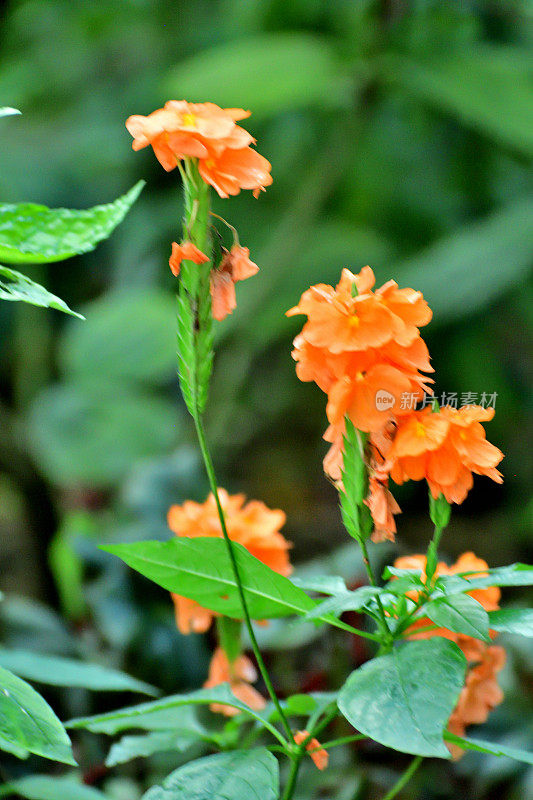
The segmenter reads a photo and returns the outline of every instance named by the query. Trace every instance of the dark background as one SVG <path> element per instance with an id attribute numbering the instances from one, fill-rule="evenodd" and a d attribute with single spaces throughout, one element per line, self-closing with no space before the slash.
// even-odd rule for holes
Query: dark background
<path id="1" fill-rule="evenodd" d="M 216 2 L 155 0 L 25 0 L 0 4 L 0 104 L 21 108 L 22 116 L 0 120 L 2 142 L 0 178 L 1 200 L 81 208 L 113 200 L 142 177 L 149 183 L 122 226 L 93 253 L 61 263 L 26 270 L 87 317 L 86 323 L 17 303 L 0 304 L 0 588 L 8 593 L 3 612 L 4 642 L 112 663 L 173 692 L 204 680 L 210 641 L 176 634 L 167 596 L 97 551 L 98 542 L 166 537 L 165 514 L 170 503 L 205 498 L 208 489 L 196 452 L 193 432 L 176 384 L 175 284 L 167 265 L 171 241 L 178 238 L 182 210 L 178 172 L 166 174 L 148 149 L 133 154 L 124 121 L 131 113 L 147 114 L 172 97 L 250 108 L 254 115 L 245 122 L 273 167 L 274 185 L 256 201 L 249 192 L 213 206 L 235 226 L 262 271 L 238 288 L 237 312 L 221 326 L 208 421 L 221 484 L 286 510 L 295 564 L 318 559 L 317 570 L 341 569 L 352 582 L 362 577 L 354 544 L 335 554 L 347 539 L 341 528 L 335 493 L 321 474 L 326 397 L 314 386 L 298 382 L 289 350 L 302 321 L 283 316 L 312 282 L 336 283 L 343 265 L 355 271 L 370 263 L 380 284 L 390 278 L 423 291 L 436 315 L 424 335 L 432 353 L 437 393 L 497 393 L 495 420 L 487 426 L 489 438 L 505 452 L 503 487 L 479 478 L 463 507 L 456 509 L 442 546 L 450 559 L 469 548 L 494 565 L 532 558 L 531 442 L 533 205 L 531 159 L 533 155 L 532 2 L 445 1 L 229 0 Z M 330 633 L 292 653 L 295 634 L 273 627 L 265 643 L 280 692 L 339 686 L 343 673 L 369 655 Z M 409 797 L 515 798 L 532 791 L 532 771 L 511 762 L 468 756 L 457 767 L 431 762 L 407 791 Z M 369 748 L 338 755 L 324 777 L 311 770 L 301 797 L 366 798 L 379 797 L 404 761 Z M 509 664 L 502 679 L 508 697 L 482 734 L 527 746 L 523 725 L 533 673 L 533 652 L 528 641 L 508 637 Z M 376 548 L 376 563 L 425 548 L 429 532 L 424 487 L 414 484 L 396 492 L 403 509 L 396 548 Z M 143 785 L 167 767 L 154 760 L 102 778 L 110 797 L 138 797 Z M 49 697 L 63 715 L 117 705 L 117 698 L 91 699 L 57 691 Z M 84 751 L 86 769 L 103 758 L 93 744 Z M 524 602 L 524 596 L 507 591 L 508 602 Z"/>

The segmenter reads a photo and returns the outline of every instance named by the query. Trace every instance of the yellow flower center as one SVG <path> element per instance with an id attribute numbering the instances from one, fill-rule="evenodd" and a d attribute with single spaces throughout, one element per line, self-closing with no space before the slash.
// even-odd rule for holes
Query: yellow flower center
<path id="1" fill-rule="evenodd" d="M 358 327 L 360 322 L 359 317 L 355 314 L 353 314 L 349 317 L 348 322 L 349 326 L 354 329 Z"/>
<path id="2" fill-rule="evenodd" d="M 467 436 L 465 432 L 464 431 L 460 431 L 459 435 L 462 440 L 466 440 L 467 438 Z"/>
<path id="3" fill-rule="evenodd" d="M 425 436 L 425 428 L 423 424 L 424 423 L 418 422 L 416 424 L 416 436 L 421 437 Z"/>
<path id="4" fill-rule="evenodd" d="M 196 123 L 196 115 L 192 113 L 185 113 L 182 118 L 182 122 L 184 126 L 189 127 L 195 127 Z"/>
<path id="5" fill-rule="evenodd" d="M 360 371 L 356 373 L 356 380 L 359 381 L 363 381 L 364 379 L 364 373 Z"/>
<path id="6" fill-rule="evenodd" d="M 205 165 L 208 169 L 212 169 L 214 167 L 214 163 L 215 163 L 213 159 L 208 159 L 205 161 Z"/>

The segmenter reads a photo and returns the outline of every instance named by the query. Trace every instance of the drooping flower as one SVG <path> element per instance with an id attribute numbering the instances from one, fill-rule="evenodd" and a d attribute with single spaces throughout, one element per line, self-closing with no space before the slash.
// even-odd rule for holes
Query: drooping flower
<path id="1" fill-rule="evenodd" d="M 168 101 L 162 109 L 158 109 L 147 116 L 137 115 L 130 116 L 125 125 L 134 138 L 132 146 L 135 151 L 151 145 L 157 158 L 166 171 L 170 171 L 176 167 L 178 162 L 186 158 L 196 158 L 202 179 L 213 186 L 222 198 L 237 194 L 242 189 L 252 189 L 257 196 L 259 191 L 273 182 L 270 174 L 271 166 L 266 159 L 249 146 L 254 143 L 253 136 L 235 123 L 249 116 L 249 112 L 232 108 L 224 109 L 212 103 L 193 104 L 184 101 Z"/>
<path id="2" fill-rule="evenodd" d="M 392 494 L 388 489 L 386 481 L 379 480 L 375 477 L 371 477 L 369 483 L 369 493 L 364 502 L 369 507 L 374 524 L 374 530 L 371 537 L 373 542 L 394 541 L 395 539 L 396 527 L 394 515 L 401 513 L 401 509 Z"/>
<path id="3" fill-rule="evenodd" d="M 229 683 L 232 692 L 239 700 L 255 710 L 262 710 L 266 705 L 266 700 L 251 684 L 257 680 L 257 673 L 252 663 L 248 657 L 241 653 L 231 664 L 223 648 L 216 648 L 210 663 L 208 679 L 204 684 L 204 688 L 212 688 L 224 683 Z M 234 716 L 241 711 L 229 705 L 213 703 L 210 707 L 213 712 L 223 714 L 227 716 Z"/>
<path id="4" fill-rule="evenodd" d="M 228 148 L 218 153 L 214 151 L 208 153 L 207 158 L 199 158 L 199 169 L 202 179 L 216 190 L 220 197 L 225 198 L 239 193 L 241 189 L 248 189 L 253 191 L 255 197 L 273 182 L 270 162 L 256 151 L 249 146 L 238 149 Z"/>
<path id="5" fill-rule="evenodd" d="M 481 640 L 443 628 L 437 628 L 433 630 L 417 631 L 432 624 L 428 617 L 414 621 L 407 631 L 407 637 L 411 639 L 425 639 L 437 636 L 451 640 L 459 646 L 469 663 L 465 683 L 456 706 L 450 718 L 448 727 L 451 732 L 459 736 L 463 736 L 467 725 L 485 723 L 490 711 L 503 700 L 503 693 L 497 683 L 497 673 L 505 664 L 505 650 L 501 647 L 487 644 Z M 436 576 L 451 575 L 461 575 L 465 580 L 488 575 L 488 565 L 484 560 L 477 557 L 471 552 L 465 552 L 450 568 L 443 562 L 439 562 L 436 569 Z M 482 605 L 486 611 L 498 610 L 501 593 L 499 587 L 488 587 L 483 589 L 477 589 L 467 593 Z M 416 569 L 421 571 L 421 576 L 424 581 L 427 558 L 421 554 L 396 559 L 394 566 L 400 569 Z M 448 746 L 454 758 L 459 758 L 464 752 L 458 747 L 450 743 Z M 407 596 L 416 602 L 418 595 L 417 591 L 408 591 Z M 496 637 L 496 632 L 491 631 L 491 638 Z"/>
<path id="6" fill-rule="evenodd" d="M 212 304 L 212 314 L 215 320 L 222 321 L 227 316 L 232 313 L 236 306 L 236 297 L 235 286 L 230 273 L 222 269 L 219 268 L 212 270 L 210 278 L 210 289 Z"/>
<path id="7" fill-rule="evenodd" d="M 243 545 L 249 552 L 276 572 L 287 576 L 292 572 L 288 552 L 290 545 L 280 532 L 286 518 L 284 512 L 278 509 L 270 509 L 262 502 L 253 500 L 246 503 L 244 494 L 230 496 L 225 490 L 219 489 L 220 501 L 225 514 L 227 528 L 230 539 Z M 168 525 L 177 536 L 190 537 L 204 536 L 223 537 L 214 496 L 210 494 L 205 503 L 201 504 L 191 501 L 170 507 L 168 514 Z M 203 632 L 209 628 L 215 613 L 204 608 L 192 600 L 173 594 L 178 628 L 182 633 Z"/>
<path id="8" fill-rule="evenodd" d="M 235 243 L 230 251 L 225 253 L 222 263 L 226 269 L 230 270 L 233 281 L 235 282 L 244 280 L 254 275 L 259 271 L 259 267 L 249 258 L 250 254 L 249 248 L 243 247 Z"/>
<path id="9" fill-rule="evenodd" d="M 316 767 L 320 770 L 324 770 L 328 767 L 329 755 L 327 751 L 321 747 L 320 742 L 315 738 L 311 738 L 305 746 L 306 751 L 308 751 Z M 297 731 L 294 735 L 294 740 L 297 745 L 301 744 L 306 740 L 309 735 L 308 731 L 304 730 L 302 731 Z"/>
<path id="10" fill-rule="evenodd" d="M 461 503 L 473 485 L 473 473 L 487 476 L 498 483 L 502 483 L 502 474 L 495 468 L 504 457 L 500 450 L 486 440 L 485 430 L 480 422 L 490 420 L 494 415 L 494 409 L 477 406 L 464 406 L 459 409 L 444 407 L 437 413 L 433 413 L 431 408 L 425 408 L 398 419 L 398 429 L 388 456 L 390 476 L 399 485 L 409 479 L 416 480 L 426 479 L 435 499 L 442 493 L 450 503 Z"/>
<path id="11" fill-rule="evenodd" d="M 187 260 L 192 261 L 197 264 L 207 263 L 210 258 L 206 255 L 189 240 L 180 244 L 172 241 L 172 252 L 169 261 L 169 265 L 173 274 L 177 277 L 179 275 L 182 261 Z"/>
<path id="12" fill-rule="evenodd" d="M 226 250 L 219 266 L 211 272 L 211 280 L 210 287 L 212 302 L 212 315 L 217 320 L 222 320 L 235 309 L 236 303 L 235 283 L 255 275 L 259 270 L 258 266 L 249 259 L 249 249 L 236 244 L 228 251 Z"/>

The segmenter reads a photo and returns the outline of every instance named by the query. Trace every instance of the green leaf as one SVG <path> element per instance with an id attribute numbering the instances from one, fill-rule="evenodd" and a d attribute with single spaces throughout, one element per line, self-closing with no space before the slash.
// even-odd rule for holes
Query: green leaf
<path id="1" fill-rule="evenodd" d="M 96 377 L 152 386 L 155 382 L 167 384 L 175 376 L 176 364 L 176 349 L 175 332 L 177 316 L 177 305 L 175 299 L 162 291 L 143 287 L 142 289 L 113 291 L 86 306 L 87 323 L 83 326 L 74 324 L 67 326 L 60 345 L 59 360 L 62 370 L 78 382 L 93 383 Z"/>
<path id="2" fill-rule="evenodd" d="M 299 575 L 295 575 L 290 578 L 293 583 L 306 591 L 316 592 L 329 595 L 345 593 L 347 589 L 345 580 L 339 576 L 317 575 L 312 575 L 302 578 Z"/>
<path id="3" fill-rule="evenodd" d="M 417 755 L 450 758 L 450 754 L 443 741 L 443 732 L 464 683 L 466 659 L 456 644 L 439 637 L 428 640 L 409 642 L 398 646 L 390 653 L 371 660 L 352 673 L 340 692 L 338 703 L 340 711 L 357 730 L 378 742 L 399 751 Z"/>
<path id="4" fill-rule="evenodd" d="M 75 765 L 70 741 L 62 724 L 44 699 L 28 684 L 0 666 L 0 748 L 9 752 L 20 758 L 27 758 L 30 753 L 65 763 Z"/>
<path id="5" fill-rule="evenodd" d="M 330 108 L 349 100 L 350 83 L 340 72 L 333 48 L 327 40 L 308 33 L 296 32 L 275 32 L 231 41 L 198 53 L 174 67 L 165 83 L 165 93 L 170 96 L 186 97 L 195 101 L 204 101 L 206 96 L 221 106 L 253 108 L 254 118 L 324 103 Z"/>
<path id="6" fill-rule="evenodd" d="M 478 601 L 466 594 L 458 594 L 439 597 L 424 605 L 420 615 L 429 617 L 436 625 L 457 633 L 461 633 L 481 640 L 490 643 L 489 628 L 489 617 L 486 611 Z"/>
<path id="7" fill-rule="evenodd" d="M 21 273 L 1 265 L 0 266 L 0 299 L 11 301 L 20 301 L 40 307 L 57 309 L 80 319 L 85 319 L 82 315 L 71 310 L 65 302 L 56 296 L 49 292 L 42 286 Z"/>
<path id="8" fill-rule="evenodd" d="M 457 575 L 443 576 L 438 579 L 438 585 L 445 591 L 449 593 L 454 593 L 459 591 L 468 592 L 476 589 L 485 588 L 496 586 L 526 586 L 533 585 L 533 566 L 520 563 L 497 568 L 492 568 L 488 570 L 488 575 L 481 577 L 471 577 L 465 573 Z"/>
<path id="9" fill-rule="evenodd" d="M 149 541 L 137 543 L 103 546 L 102 549 L 119 557 L 128 565 L 166 589 L 197 601 L 204 607 L 234 618 L 242 618 L 242 609 L 225 541 L 221 538 L 209 537 L 182 538 L 176 537 L 166 542 Z M 250 554 L 246 548 L 235 542 L 233 544 L 251 617 L 255 619 L 264 619 L 305 613 L 317 604 L 287 578 L 274 571 Z"/>
<path id="10" fill-rule="evenodd" d="M 116 670 L 107 668 L 97 664 L 88 664 L 71 659 L 54 656 L 43 655 L 29 651 L 19 650 L 8 650 L 0 647 L 0 666 L 13 672 L 21 677 L 40 683 L 49 685 L 73 687 L 81 687 L 93 690 L 110 691 L 134 691 L 154 696 L 158 695 L 158 690 L 151 686 Z"/>
<path id="11" fill-rule="evenodd" d="M 466 750 L 471 750 L 483 753 L 487 753 L 498 756 L 505 756 L 521 762 L 533 765 L 533 753 L 499 744 L 476 739 L 466 739 L 446 731 L 444 735 L 445 740 L 461 747 Z"/>
<path id="12" fill-rule="evenodd" d="M 338 616 L 347 611 L 357 611 L 365 608 L 368 604 L 375 596 L 380 594 L 382 590 L 378 587 L 364 586 L 353 591 L 331 596 L 306 613 L 303 618 L 305 620 L 315 620 L 330 614 Z"/>
<path id="13" fill-rule="evenodd" d="M 470 223 L 437 241 L 408 260 L 394 266 L 392 271 L 404 285 L 414 286 L 423 293 L 434 313 L 434 324 L 442 324 L 460 318 L 484 307 L 507 291 L 523 283 L 531 268 L 531 223 L 533 202 L 531 198 L 520 200 L 494 212 L 483 220 Z"/>
<path id="14" fill-rule="evenodd" d="M 68 798 L 68 800 L 106 800 L 106 796 L 96 789 L 82 784 L 73 776 L 67 776 L 57 777 L 45 775 L 34 775 L 23 778 L 0 787 L 0 796 L 7 794 L 16 794 L 28 800 L 58 800 L 58 798 Z"/>
<path id="15" fill-rule="evenodd" d="M 2 117 L 14 115 L 19 115 L 22 113 L 17 109 L 9 107 L 0 107 L 0 118 Z"/>
<path id="16" fill-rule="evenodd" d="M 316 720 L 332 705 L 336 703 L 337 699 L 337 693 L 333 692 L 315 692 L 308 694 L 297 694 L 280 701 L 282 707 L 285 712 L 286 716 L 309 716 Z M 268 718 L 270 722 L 280 722 L 280 717 L 279 712 L 272 702 L 269 702 L 263 711 L 263 715 Z"/>
<path id="17" fill-rule="evenodd" d="M 142 735 L 128 735 L 123 737 L 117 742 L 113 744 L 106 759 L 106 766 L 111 767 L 128 762 L 139 757 L 147 757 L 159 752 L 172 751 L 183 752 L 195 742 L 202 738 L 201 732 L 196 730 L 187 731 L 180 728 L 179 730 L 165 731 L 157 731 Z"/>
<path id="18" fill-rule="evenodd" d="M 144 181 L 139 181 L 130 191 L 110 204 L 96 206 L 88 210 L 52 209 L 31 203 L 13 204 L 0 204 L 0 259 L 12 264 L 56 262 L 91 250 L 102 240 L 108 238 L 115 228 L 123 219 L 139 195 L 144 185 Z"/>
<path id="19" fill-rule="evenodd" d="M 78 484 L 105 487 L 114 485 L 126 475 L 135 461 L 169 452 L 176 440 L 176 412 L 170 401 L 132 391 L 122 385 L 108 381 L 101 384 L 96 380 L 92 386 L 75 383 L 66 383 L 49 387 L 38 395 L 30 411 L 30 435 L 33 455 L 50 481 L 64 485 Z"/>
<path id="20" fill-rule="evenodd" d="M 73 719 L 65 724 L 68 729 L 84 728 L 94 733 L 102 733 L 110 735 L 133 728 L 151 731 L 180 731 L 182 727 L 186 730 L 191 727 L 191 718 L 186 706 L 221 704 L 229 705 L 246 713 L 268 727 L 268 722 L 262 714 L 250 708 L 232 694 L 228 684 L 222 684 L 210 689 L 202 689 L 185 694 L 169 696 L 163 699 L 128 707 L 103 714 Z"/>
<path id="21" fill-rule="evenodd" d="M 388 565 L 383 572 L 383 579 L 389 579 L 385 587 L 387 591 L 393 594 L 402 595 L 411 590 L 420 590 L 424 588 L 424 584 L 421 578 L 421 570 L 411 569 L 399 569 Z"/>
<path id="22" fill-rule="evenodd" d="M 507 608 L 489 612 L 489 620 L 490 628 L 500 632 L 505 632 L 519 634 L 530 637 L 533 637 L 533 609 L 513 608 Z"/>
<path id="23" fill-rule="evenodd" d="M 448 52 L 444 58 L 440 57 L 426 62 L 416 62 L 401 56 L 387 58 L 385 71 L 392 81 L 400 84 L 411 93 L 441 110 L 447 111 L 459 117 L 464 123 L 528 156 L 533 155 L 533 96 L 531 80 L 531 60 L 528 52 L 516 46 L 510 47 L 484 45 L 465 51 L 456 48 Z"/>
<path id="24" fill-rule="evenodd" d="M 279 769 L 277 759 L 265 748 L 221 753 L 196 760 L 179 768 L 169 775 L 160 787 L 153 787 L 143 796 L 143 800 L 245 800 L 276 800 L 279 796 Z"/>
<path id="25" fill-rule="evenodd" d="M 391 577 L 412 579 L 412 583 L 419 583 L 423 585 L 420 579 L 422 573 L 421 569 L 402 569 L 391 566 L 386 566 L 381 576 L 385 579 L 390 579 Z"/>

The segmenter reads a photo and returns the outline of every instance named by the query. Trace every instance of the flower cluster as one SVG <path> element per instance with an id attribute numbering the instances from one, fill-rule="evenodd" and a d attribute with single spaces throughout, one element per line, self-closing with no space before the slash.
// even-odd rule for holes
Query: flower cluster
<path id="1" fill-rule="evenodd" d="M 275 571 L 286 576 L 291 574 L 292 568 L 290 564 L 288 552 L 290 545 L 280 532 L 280 528 L 284 525 L 286 518 L 285 513 L 278 509 L 270 509 L 262 502 L 253 500 L 246 503 L 244 494 L 230 495 L 223 489 L 219 489 L 219 497 L 224 513 L 228 534 L 231 540 L 243 545 L 254 556 Z M 169 510 L 167 518 L 169 527 L 177 537 L 219 537 L 223 536 L 214 495 L 210 494 L 203 505 L 189 500 L 181 505 L 173 505 Z M 215 613 L 203 608 L 196 602 L 177 595 L 172 595 L 175 605 L 177 626 L 182 633 L 205 632 L 210 626 Z"/>
<path id="2" fill-rule="evenodd" d="M 455 642 L 461 649 L 469 663 L 465 684 L 448 724 L 448 729 L 454 734 L 463 737 L 468 725 L 480 724 L 486 721 L 491 710 L 503 700 L 503 693 L 497 682 L 497 674 L 505 664 L 505 649 L 499 646 L 490 645 L 467 635 L 450 631 L 441 627 L 430 631 L 424 629 L 432 623 L 427 617 L 416 620 L 407 631 L 409 639 L 423 639 L 439 636 Z M 437 566 L 435 576 L 461 574 L 466 580 L 476 577 L 486 577 L 488 567 L 487 563 L 470 552 L 466 552 L 450 567 L 441 561 Z M 499 608 L 500 590 L 496 587 L 483 588 L 467 593 L 480 603 L 486 611 L 494 611 Z M 427 558 L 422 555 L 415 555 L 400 558 L 395 561 L 395 567 L 402 569 L 419 569 L 424 580 Z M 450 749 L 454 758 L 460 757 L 463 751 L 455 745 L 451 744 Z M 409 592 L 407 596 L 416 601 L 418 596 L 416 592 Z M 495 632 L 491 632 L 492 639 L 496 636 Z"/>
<path id="3" fill-rule="evenodd" d="M 252 189 L 255 196 L 272 182 L 270 163 L 249 145 L 255 143 L 252 135 L 235 123 L 248 117 L 250 112 L 235 108 L 223 109 L 212 103 L 195 104 L 183 101 L 168 101 L 162 109 L 158 109 L 147 116 L 131 115 L 126 122 L 126 127 L 134 139 L 132 146 L 135 151 L 151 145 L 157 158 L 166 171 L 171 171 L 185 158 L 197 158 L 201 178 L 213 187 L 222 198 L 238 194 L 241 189 Z"/>
<path id="4" fill-rule="evenodd" d="M 462 503 L 473 484 L 473 473 L 487 476 L 500 483 L 502 479 L 501 473 L 495 468 L 503 456 L 496 447 L 486 440 L 486 434 L 481 422 L 492 420 L 495 409 L 476 406 L 465 406 L 458 409 L 444 406 L 439 413 L 433 413 L 429 407 L 399 419 L 395 437 L 387 456 L 390 469 L 390 474 L 395 483 L 400 484 L 409 479 L 418 480 L 425 477 L 435 499 L 442 493 L 450 503 Z"/>
<path id="5" fill-rule="evenodd" d="M 230 495 L 220 488 L 218 494 L 224 513 L 227 530 L 230 539 L 243 545 L 250 553 L 275 571 L 285 576 L 291 575 L 292 570 L 288 552 L 291 545 L 280 532 L 286 518 L 285 513 L 278 509 L 270 509 L 262 502 L 253 500 L 245 503 L 245 495 Z M 265 706 L 264 698 L 250 685 L 257 679 L 255 668 L 245 655 L 240 655 L 232 663 L 222 648 L 218 648 L 212 658 L 208 679 L 204 685 L 207 689 L 227 682 L 236 696 L 252 708 L 259 709 Z M 181 537 L 223 537 L 214 494 L 210 494 L 203 505 L 192 501 L 170 507 L 168 514 L 168 525 L 175 535 Z M 216 613 L 205 608 L 195 601 L 172 593 L 175 609 L 177 626 L 182 633 L 202 633 L 208 630 Z M 216 705 L 212 710 L 232 716 L 237 710 L 224 705 Z"/>
<path id="6" fill-rule="evenodd" d="M 319 284 L 304 292 L 298 305 L 288 311 L 287 315 L 306 314 L 307 321 L 294 341 L 293 355 L 298 376 L 302 381 L 314 381 L 329 396 L 326 409 L 329 425 L 323 437 L 332 444 L 323 464 L 326 472 L 335 483 L 341 481 L 345 420 L 347 416 L 359 431 L 368 434 L 369 492 L 365 502 L 371 510 L 375 526 L 373 540 L 393 539 L 395 531 L 394 515 L 399 509 L 388 489 L 389 476 L 396 482 L 427 479 L 434 497 L 442 493 L 449 502 L 462 502 L 472 485 L 472 473 L 487 475 L 498 482 L 502 477 L 495 468 L 503 456 L 498 449 L 486 441 L 481 422 L 492 418 L 494 410 L 471 406 L 457 410 L 452 407 L 417 410 L 401 401 L 407 394 L 421 401 L 430 390 L 432 369 L 427 348 L 419 330 L 431 320 L 432 313 L 421 293 L 409 288 L 400 289 L 393 280 L 374 290 L 375 279 L 373 271 L 367 265 L 356 275 L 344 268 L 337 287 Z"/>
<path id="7" fill-rule="evenodd" d="M 192 182 L 191 163 L 197 169 L 195 181 L 212 186 L 223 199 L 238 194 L 242 188 L 253 190 L 255 196 L 272 183 L 270 163 L 249 145 L 256 142 L 249 133 L 235 123 L 249 116 L 249 112 L 236 108 L 223 109 L 212 103 L 193 104 L 184 101 L 168 101 L 162 109 L 158 109 L 147 116 L 137 115 L 130 116 L 125 125 L 134 138 L 132 145 L 135 151 L 151 145 L 157 158 L 167 171 L 179 166 L 185 185 Z M 221 247 L 220 261 L 210 270 L 210 288 L 213 318 L 221 321 L 236 308 L 235 283 L 258 273 L 258 266 L 250 260 L 248 248 L 241 247 L 235 230 L 226 223 L 233 230 L 234 240 L 231 250 Z M 191 234 L 186 225 L 185 238 L 181 243 L 173 242 L 169 265 L 174 276 L 180 276 L 182 261 L 200 265 L 211 262 L 212 255 L 202 252 L 209 240 L 207 233 L 202 242 L 188 241 Z M 199 210 L 193 206 L 191 223 Z"/>

